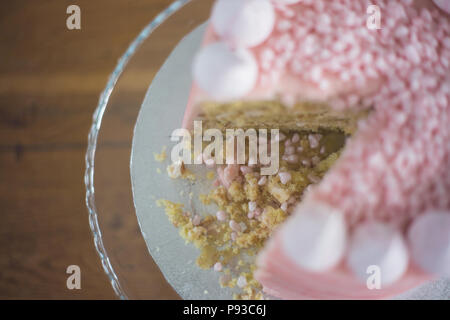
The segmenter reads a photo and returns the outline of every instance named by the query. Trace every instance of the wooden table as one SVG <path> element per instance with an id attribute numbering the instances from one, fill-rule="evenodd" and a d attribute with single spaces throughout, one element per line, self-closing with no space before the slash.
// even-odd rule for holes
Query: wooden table
<path id="1" fill-rule="evenodd" d="M 16 0 L 2 2 L 0 13 L 0 258 L 0 299 L 84 299 L 112 299 L 116 297 L 101 266 L 93 244 L 84 200 L 85 192 L 83 180 L 85 152 L 88 132 L 99 94 L 105 86 L 108 77 L 131 41 L 152 18 L 170 4 L 171 0 L 78 0 L 74 1 L 54 0 Z M 66 286 L 66 267 L 73 264 L 79 265 L 82 271 L 82 290 L 68 290 Z M 81 30 L 69 31 L 66 27 L 66 7 L 72 3 L 81 7 Z M 175 293 L 163 282 L 156 290 L 153 298 L 176 298 Z M 155 267 L 155 279 L 165 282 Z"/>

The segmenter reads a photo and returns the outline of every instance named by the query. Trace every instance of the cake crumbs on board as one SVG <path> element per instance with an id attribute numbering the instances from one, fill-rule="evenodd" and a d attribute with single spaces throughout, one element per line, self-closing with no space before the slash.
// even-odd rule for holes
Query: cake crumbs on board
<path id="1" fill-rule="evenodd" d="M 161 152 L 159 153 L 153 153 L 155 161 L 162 162 L 166 160 L 167 158 L 167 152 L 166 154 L 167 147 L 165 146 L 163 146 Z"/>
<path id="2" fill-rule="evenodd" d="M 240 291 L 233 294 L 233 298 L 257 300 L 265 298 L 262 292 L 262 288 L 258 281 L 254 279 L 253 274 L 256 269 L 255 258 L 277 226 L 288 217 L 294 205 L 301 200 L 305 191 L 312 185 L 311 176 L 320 179 L 338 158 L 344 139 L 337 139 L 334 133 L 325 134 L 320 140 L 310 144 L 310 134 L 285 133 L 290 143 L 281 146 L 281 153 L 293 153 L 292 144 L 301 156 L 296 164 L 281 158 L 279 171 L 289 175 L 289 179 L 282 179 L 283 175 L 277 174 L 266 177 L 264 183 L 260 183 L 261 177 L 257 171 L 239 170 L 240 174 L 227 188 L 223 185 L 215 186 L 206 194 L 198 194 L 199 201 L 206 206 L 213 204 L 218 208 L 216 212 L 202 214 L 189 212 L 182 204 L 163 199 L 157 200 L 157 205 L 163 208 L 170 221 L 179 231 L 180 236 L 188 243 L 193 244 L 201 251 L 195 263 L 202 269 L 212 269 L 222 274 L 219 279 L 220 286 Z M 182 162 L 168 166 L 169 176 L 174 179 L 195 179 L 195 175 L 189 172 Z M 214 179 L 216 173 L 210 169 L 205 176 L 209 179 Z M 301 160 L 313 158 L 317 161 L 309 161 L 306 166 Z M 191 191 L 188 196 L 192 199 L 194 195 Z"/>

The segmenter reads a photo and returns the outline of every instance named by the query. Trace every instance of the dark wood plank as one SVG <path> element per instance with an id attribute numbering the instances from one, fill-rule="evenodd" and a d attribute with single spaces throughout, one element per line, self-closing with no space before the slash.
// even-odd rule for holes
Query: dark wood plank
<path id="1" fill-rule="evenodd" d="M 88 223 L 87 212 L 84 203 L 84 156 L 88 132 L 98 97 L 117 61 L 132 40 L 153 17 L 170 4 L 171 0 L 123 0 L 119 1 L 99 0 L 80 0 L 76 1 L 54 0 L 16 0 L 2 2 L 0 13 L 0 121 L 0 211 L 2 219 L 0 226 L 0 299 L 28 298 L 37 299 L 76 299 L 87 298 L 110 299 L 115 297 L 95 251 Z M 82 9 L 82 31 L 68 31 L 65 26 L 66 8 L 71 3 L 77 3 Z M 66 287 L 66 266 L 77 263 L 82 269 L 82 290 L 69 292 Z M 149 270 L 155 278 L 154 298 L 176 298 L 155 267 Z M 127 232 L 138 232 L 131 224 Z M 121 121 L 117 116 L 117 124 L 120 131 Z"/>

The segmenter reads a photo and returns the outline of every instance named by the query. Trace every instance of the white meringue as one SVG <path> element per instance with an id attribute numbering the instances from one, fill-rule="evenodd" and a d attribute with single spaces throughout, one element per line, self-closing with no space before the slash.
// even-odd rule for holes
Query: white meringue
<path id="1" fill-rule="evenodd" d="M 424 270 L 431 273 L 443 276 L 450 276 L 450 212 L 428 212 L 416 218 L 409 229 L 408 238 L 411 249 L 411 255 L 414 262 Z"/>
<path id="2" fill-rule="evenodd" d="M 257 82 L 258 72 L 258 65 L 252 53 L 245 49 L 240 49 L 232 50 L 226 43 L 218 42 L 203 47 L 194 59 L 193 68 L 193 76 L 198 86 L 206 92 L 211 98 L 222 101 L 241 98 L 252 90 Z"/>
<path id="3" fill-rule="evenodd" d="M 385 286 L 389 285 L 400 279 L 407 269 L 409 261 L 408 249 L 401 233 L 392 226 L 376 222 L 367 222 L 356 227 L 351 238 L 347 260 L 347 264 L 356 276 L 360 279 L 365 282 L 370 275 L 367 273 L 369 266 L 378 266 L 380 273 L 380 283 Z"/>
<path id="4" fill-rule="evenodd" d="M 272 3 L 268 0 L 218 0 L 213 9 L 211 17 L 211 22 L 214 29 L 217 33 L 225 41 L 236 47 L 245 47 L 249 48 L 259 45 L 267 39 L 274 29 L 275 17 L 275 12 Z"/>
<path id="5" fill-rule="evenodd" d="M 281 229 L 282 245 L 285 254 L 289 257 L 299 266 L 309 271 L 318 272 L 322 272 L 332 268 L 339 263 L 345 252 L 347 239 L 347 228 L 342 214 L 338 211 L 323 204 L 313 203 L 305 203 L 296 208 L 290 221 Z"/>

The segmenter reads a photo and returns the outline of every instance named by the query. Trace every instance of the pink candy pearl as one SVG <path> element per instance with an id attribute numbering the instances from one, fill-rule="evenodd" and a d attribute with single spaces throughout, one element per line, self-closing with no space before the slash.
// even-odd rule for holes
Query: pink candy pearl
<path id="1" fill-rule="evenodd" d="M 223 267 L 221 263 L 220 262 L 216 262 L 218 263 L 215 263 L 214 267 L 214 271 L 218 272 L 222 271 Z"/>
<path id="2" fill-rule="evenodd" d="M 192 220 L 192 224 L 195 226 L 198 226 L 201 222 L 201 217 L 199 215 L 195 215 Z"/>
<path id="3" fill-rule="evenodd" d="M 240 169 L 241 172 L 245 175 L 249 173 L 252 173 L 253 171 L 254 170 L 250 167 L 246 166 L 241 166 Z"/>
<path id="4" fill-rule="evenodd" d="M 291 174 L 287 172 L 281 172 L 277 175 L 279 175 L 280 180 L 282 184 L 284 184 L 288 183 L 291 179 Z"/>
<path id="5" fill-rule="evenodd" d="M 227 218 L 227 214 L 223 211 L 218 211 L 216 214 L 217 219 L 220 221 L 225 221 Z"/>
<path id="6" fill-rule="evenodd" d="M 240 232 L 241 231 L 241 227 L 236 221 L 232 220 L 229 223 L 230 228 L 234 231 L 236 232 Z"/>

